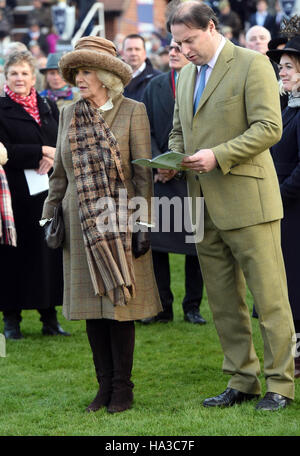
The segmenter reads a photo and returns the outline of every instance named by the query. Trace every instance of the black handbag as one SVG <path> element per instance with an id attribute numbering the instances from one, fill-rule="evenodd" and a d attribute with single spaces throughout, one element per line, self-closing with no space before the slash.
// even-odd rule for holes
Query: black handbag
<path id="1" fill-rule="evenodd" d="M 54 215 L 52 219 L 44 227 L 45 235 L 45 239 L 48 247 L 52 249 L 56 249 L 62 246 L 64 240 L 65 232 L 64 224 L 63 220 L 62 211 L 62 207 L 61 202 L 54 210 Z"/>

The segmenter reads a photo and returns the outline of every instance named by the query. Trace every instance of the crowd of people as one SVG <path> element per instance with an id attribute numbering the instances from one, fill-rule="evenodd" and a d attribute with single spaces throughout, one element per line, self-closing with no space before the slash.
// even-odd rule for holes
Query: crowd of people
<path id="1" fill-rule="evenodd" d="M 99 385 L 97 394 L 86 410 L 92 413 L 105 406 L 111 414 L 127 410 L 133 403 L 133 383 L 131 379 L 135 339 L 135 321 L 142 325 L 172 322 L 174 317 L 168 253 L 185 254 L 185 294 L 182 304 L 184 320 L 199 327 L 207 322 L 200 312 L 204 284 L 224 355 L 223 370 L 231 376 L 225 392 L 203 401 L 205 407 L 228 406 L 258 398 L 261 393 L 260 366 L 252 340 L 250 316 L 246 302 L 246 284 L 254 298 L 253 316 L 258 318 L 264 344 L 264 371 L 268 392 L 256 405 L 257 410 L 276 410 L 286 407 L 294 399 L 294 378 L 300 377 L 300 357 L 293 357 L 293 341 L 300 332 L 300 315 L 298 277 L 298 239 L 300 184 L 300 152 L 298 76 L 300 72 L 300 19 L 299 2 L 235 1 L 203 2 L 199 0 L 188 2 L 176 1 L 169 7 L 165 30 L 146 36 L 135 34 L 116 37 L 115 42 L 99 37 L 85 36 L 78 40 L 73 51 L 63 53 L 48 45 L 54 28 L 41 13 L 54 3 L 33 0 L 35 8 L 28 34 L 22 42 L 8 41 L 3 49 L 2 96 L 0 100 L 0 204 L 1 304 L 6 339 L 21 339 L 22 310 L 36 309 L 40 315 L 43 335 L 70 336 L 58 322 L 56 306 L 63 306 L 63 315 L 70 320 L 84 320 Z M 151 202 L 152 188 L 154 196 L 183 202 L 189 194 L 193 201 L 187 213 L 184 203 L 176 214 L 177 220 L 195 219 L 195 199 L 204 197 L 204 239 L 196 244 L 185 242 L 190 226 L 178 232 L 172 222 L 166 234 L 160 225 L 165 215 L 161 207 L 154 207 L 158 224 L 155 228 Z M 103 229 L 101 200 L 109 200 L 115 208 L 115 223 L 119 228 L 124 215 L 132 221 L 131 200 L 140 197 L 139 218 L 123 230 Z M 182 169 L 154 169 L 131 163 L 138 158 L 151 159 L 169 150 L 189 154 L 182 160 Z M 45 231 L 61 203 L 64 223 L 64 241 L 61 247 L 50 250 L 45 241 Z M 13 1 L 1 8 L 8 18 Z M 38 27 L 47 27 L 50 33 L 42 37 Z M 125 193 L 125 202 L 119 199 Z"/>
<path id="2" fill-rule="evenodd" d="M 246 35 L 249 28 L 257 25 L 265 27 L 273 39 L 280 34 L 280 26 L 284 18 L 300 13 L 300 5 L 299 0 L 290 1 L 280 0 L 226 0 L 212 1 L 202 1 L 213 9 L 218 19 L 221 33 L 235 44 L 246 47 Z M 28 30 L 22 37 L 22 41 L 36 58 L 39 67 L 43 67 L 49 53 L 56 53 L 59 35 L 53 22 L 51 8 L 60 3 L 56 0 L 32 0 L 33 9 L 27 17 L 26 25 Z M 167 31 L 165 26 L 154 24 L 154 31 L 143 34 L 147 54 L 155 68 L 164 71 L 168 71 L 168 49 L 172 35 Z M 7 48 L 14 39 L 11 33 L 16 25 L 14 9 L 17 5 L 17 0 L 0 0 L 0 65 L 4 63 Z M 90 8 L 98 0 L 66 0 L 65 4 L 75 7 L 76 15 L 73 35 L 75 34 Z M 122 54 L 124 35 L 117 33 L 113 40 L 120 55 Z M 91 23 L 84 33 L 88 35 L 91 31 Z"/>

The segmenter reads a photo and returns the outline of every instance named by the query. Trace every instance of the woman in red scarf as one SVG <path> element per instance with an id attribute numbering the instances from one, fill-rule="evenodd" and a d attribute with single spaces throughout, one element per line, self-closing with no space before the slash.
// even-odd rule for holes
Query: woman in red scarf
<path id="1" fill-rule="evenodd" d="M 43 229 L 38 225 L 44 201 L 47 195 L 47 176 L 53 164 L 58 126 L 58 110 L 54 102 L 40 97 L 35 90 L 35 63 L 30 51 L 12 53 L 8 58 L 4 68 L 6 83 L 4 87 L 5 96 L 0 97 L 0 140 L 6 148 L 8 160 L 4 167 L 10 191 L 17 235 L 17 248 L 10 245 L 0 245 L 0 257 L 1 296 L 0 309 L 4 315 L 4 333 L 6 338 L 18 339 L 23 337 L 20 330 L 21 313 L 22 309 L 38 309 L 43 323 L 42 334 L 66 334 L 58 324 L 55 307 L 62 304 L 63 281 L 62 276 L 62 255 L 60 251 L 52 251 L 46 246 L 43 235 Z M 31 184 L 35 181 L 37 188 L 32 190 Z"/>

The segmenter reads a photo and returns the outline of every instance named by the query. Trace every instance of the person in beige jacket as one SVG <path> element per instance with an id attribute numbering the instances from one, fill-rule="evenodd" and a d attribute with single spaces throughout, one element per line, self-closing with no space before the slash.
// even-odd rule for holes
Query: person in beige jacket
<path id="1" fill-rule="evenodd" d="M 144 105 L 122 96 L 124 86 L 131 80 L 131 68 L 118 58 L 113 43 L 101 37 L 84 37 L 77 42 L 74 51 L 67 53 L 60 59 L 59 66 L 64 80 L 80 89 L 81 100 L 71 105 L 63 106 L 61 110 L 56 154 L 53 173 L 50 179 L 49 194 L 44 206 L 43 219 L 51 219 L 55 208 L 61 201 L 65 226 L 64 255 L 64 295 L 63 312 L 66 318 L 72 320 L 85 319 L 88 337 L 92 351 L 96 373 L 100 388 L 95 398 L 88 407 L 87 411 L 96 411 L 105 405 L 110 413 L 120 412 L 132 406 L 133 398 L 131 375 L 135 337 L 134 330 L 134 320 L 155 316 L 161 309 L 160 301 L 153 270 L 148 232 L 139 231 L 132 233 L 128 226 L 123 232 L 112 225 L 106 231 L 101 218 L 106 209 L 102 203 L 106 201 L 115 206 L 114 216 L 119 223 L 122 216 L 133 214 L 128 208 L 133 197 L 143 197 L 146 204 L 141 211 L 139 223 L 146 225 L 151 222 L 150 202 L 152 191 L 152 178 L 150 169 L 132 165 L 131 161 L 139 157 L 149 158 L 151 154 L 149 123 Z M 120 194 L 126 194 L 125 207 L 120 198 Z"/>
<path id="2" fill-rule="evenodd" d="M 280 243 L 280 220 L 283 216 L 282 205 L 277 177 L 269 150 L 271 146 L 280 140 L 282 127 L 278 88 L 273 68 L 266 57 L 256 52 L 236 46 L 221 36 L 217 29 L 218 21 L 210 7 L 198 2 L 185 2 L 177 7 L 171 14 L 169 22 L 173 38 L 180 46 L 183 53 L 191 62 L 181 70 L 178 81 L 173 126 L 169 142 L 169 149 L 190 154 L 181 162 L 187 169 L 189 193 L 193 197 L 204 197 L 204 238 L 197 245 L 198 255 L 211 309 L 224 354 L 223 371 L 231 375 L 227 389 L 219 395 L 204 400 L 203 405 L 208 407 L 229 406 L 256 398 L 262 393 L 259 379 L 260 365 L 253 344 L 250 317 L 246 302 L 245 278 L 258 311 L 260 328 L 264 343 L 264 370 L 267 386 L 267 393 L 255 407 L 260 410 L 276 410 L 285 406 L 294 398 L 294 362 L 292 353 L 294 328 L 288 296 L 285 270 Z"/>

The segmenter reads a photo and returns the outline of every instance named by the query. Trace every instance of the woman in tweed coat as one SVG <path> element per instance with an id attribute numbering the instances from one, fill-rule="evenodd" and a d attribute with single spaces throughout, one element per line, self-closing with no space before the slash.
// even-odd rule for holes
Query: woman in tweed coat
<path id="1" fill-rule="evenodd" d="M 44 206 L 43 219 L 50 219 L 56 206 L 62 201 L 65 226 L 64 257 L 64 298 L 63 311 L 66 318 L 72 320 L 85 319 L 88 337 L 92 351 L 96 373 L 100 388 L 93 402 L 87 407 L 87 411 L 95 411 L 104 406 L 112 413 L 129 409 L 133 400 L 131 376 L 134 345 L 134 321 L 156 315 L 162 309 L 155 281 L 149 248 L 150 243 L 146 233 L 107 233 L 103 235 L 99 227 L 101 198 L 109 196 L 121 211 L 117 199 L 117 190 L 127 191 L 128 199 L 137 196 L 144 197 L 150 206 L 152 186 L 150 169 L 131 165 L 132 159 L 151 156 L 149 125 L 144 105 L 126 98 L 122 94 L 124 86 L 131 80 L 131 68 L 116 57 L 115 47 L 110 41 L 97 37 L 83 37 L 76 43 L 75 50 L 63 56 L 59 64 L 62 75 L 66 81 L 79 87 L 82 99 L 75 104 L 63 107 L 60 117 L 58 139 L 53 173 L 51 177 L 49 194 Z M 150 211 L 141 209 L 140 223 L 146 225 L 152 221 Z M 134 251 L 131 245 L 131 234 L 133 238 Z"/>

